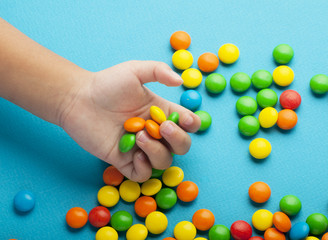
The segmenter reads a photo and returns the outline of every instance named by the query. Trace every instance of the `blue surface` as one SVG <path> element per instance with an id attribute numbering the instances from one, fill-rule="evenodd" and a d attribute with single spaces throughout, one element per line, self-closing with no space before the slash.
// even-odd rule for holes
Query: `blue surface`
<path id="1" fill-rule="evenodd" d="M 165 236 L 172 236 L 175 224 L 183 220 L 191 220 L 193 213 L 200 208 L 208 208 L 216 215 L 216 224 L 223 224 L 229 227 L 235 221 L 241 219 L 250 222 L 252 214 L 259 208 L 265 208 L 273 212 L 278 210 L 280 199 L 287 194 L 297 195 L 302 201 L 303 209 L 291 222 L 305 221 L 307 216 L 317 211 L 327 215 L 328 206 L 327 149 L 328 136 L 327 121 L 328 117 L 327 96 L 319 97 L 312 95 L 308 83 L 312 76 L 319 73 L 327 74 L 328 38 L 327 24 L 328 20 L 328 0 L 311 1 L 299 0 L 281 1 L 245 0 L 201 1 L 110 1 L 106 0 L 88 1 L 0 0 L 0 15 L 30 37 L 58 54 L 91 71 L 97 71 L 128 60 L 158 60 L 171 64 L 172 51 L 169 44 L 169 37 L 175 30 L 185 30 L 191 35 L 192 41 L 190 49 L 195 59 L 194 68 L 198 56 L 207 51 L 216 53 L 221 45 L 228 42 L 236 44 L 240 50 L 240 59 L 231 66 L 220 65 L 216 71 L 228 80 L 237 70 L 251 74 L 260 68 L 272 72 L 276 66 L 271 55 L 274 47 L 281 43 L 288 43 L 294 48 L 295 56 L 290 65 L 295 73 L 295 80 L 288 89 L 295 89 L 301 94 L 303 101 L 297 112 L 299 121 L 295 129 L 287 132 L 275 128 L 260 131 L 256 136 L 267 138 L 272 144 L 273 152 L 265 161 L 254 162 L 248 154 L 248 145 L 252 138 L 240 137 L 237 126 L 239 118 L 234 106 L 239 96 L 233 93 L 229 87 L 219 96 L 208 95 L 203 84 L 197 89 L 204 97 L 201 109 L 211 113 L 213 120 L 212 128 L 206 133 L 192 135 L 193 144 L 189 153 L 184 156 L 176 156 L 174 163 L 185 171 L 185 179 L 195 181 L 201 190 L 196 202 L 188 204 L 179 203 L 167 213 L 169 226 L 165 233 L 157 237 L 152 235 L 149 239 L 161 239 Z M 59 128 L 43 121 L 6 101 L 1 99 L 0 104 L 0 160 L 1 177 L 0 222 L 0 239 L 93 239 L 96 230 L 89 225 L 79 230 L 73 230 L 66 226 L 65 215 L 69 208 L 79 206 L 89 211 L 97 205 L 96 194 L 102 184 L 102 173 L 107 165 L 85 152 Z M 26 188 L 36 194 L 36 206 L 29 214 L 20 214 L 14 211 L 13 198 L 18 191 Z M 248 197 L 248 188 L 254 181 L 266 181 L 273 191 L 270 200 L 263 205 L 253 204 Z M 156 93 L 178 104 L 183 88 L 170 88 L 155 83 L 147 85 Z M 124 210 L 133 211 L 133 204 L 120 203 L 110 211 Z M 257 92 L 250 88 L 245 94 L 255 98 Z M 273 86 L 279 95 L 284 90 Z"/>

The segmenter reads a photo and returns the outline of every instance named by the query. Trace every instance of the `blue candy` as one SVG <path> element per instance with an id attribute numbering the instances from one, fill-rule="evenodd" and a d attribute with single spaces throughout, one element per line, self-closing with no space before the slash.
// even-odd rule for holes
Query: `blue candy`
<path id="1" fill-rule="evenodd" d="M 180 100 L 180 104 L 184 107 L 192 111 L 194 111 L 198 109 L 202 102 L 202 98 L 199 92 L 195 90 L 187 90 L 181 95 Z"/>
<path id="2" fill-rule="evenodd" d="M 30 192 L 25 190 L 22 190 L 16 194 L 14 198 L 14 206 L 16 209 L 17 210 L 21 212 L 27 212 L 33 209 L 35 205 L 35 199 L 34 194 Z"/>
<path id="3" fill-rule="evenodd" d="M 292 226 L 292 227 L 290 231 L 289 236 L 291 240 L 302 240 L 306 238 L 308 236 L 310 229 L 308 224 L 304 222 L 299 222 Z"/>

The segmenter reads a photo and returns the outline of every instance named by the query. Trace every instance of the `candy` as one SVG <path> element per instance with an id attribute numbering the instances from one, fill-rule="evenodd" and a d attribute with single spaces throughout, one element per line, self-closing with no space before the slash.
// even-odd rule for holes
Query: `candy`
<path id="1" fill-rule="evenodd" d="M 200 71 L 196 69 L 192 68 L 189 68 L 182 73 L 181 77 L 183 80 L 183 86 L 187 88 L 195 88 L 197 87 L 201 84 L 202 80 L 202 75 Z"/>
<path id="2" fill-rule="evenodd" d="M 176 51 L 172 56 L 172 62 L 175 68 L 179 69 L 180 70 L 184 70 L 190 68 L 193 62 L 193 57 L 191 53 L 189 51 L 181 49 L 181 50 Z"/>
<path id="3" fill-rule="evenodd" d="M 214 214 L 209 210 L 205 209 L 200 209 L 195 212 L 192 218 L 192 222 L 197 229 L 201 231 L 206 231 L 210 229 L 214 224 L 215 220 Z"/>
<path id="4" fill-rule="evenodd" d="M 162 176 L 163 183 L 167 186 L 172 187 L 174 187 L 178 185 L 182 182 L 184 177 L 184 173 L 182 169 L 178 167 L 174 166 L 172 166 L 165 170 Z"/>
<path id="5" fill-rule="evenodd" d="M 278 127 L 284 130 L 289 130 L 295 127 L 297 123 L 298 119 L 297 115 L 293 110 L 287 109 L 282 109 L 278 114 L 278 118 L 277 123 Z"/>
<path id="6" fill-rule="evenodd" d="M 207 239 L 202 237 L 198 237 L 193 240 L 207 240 Z"/>
<path id="7" fill-rule="evenodd" d="M 310 81 L 310 87 L 314 93 L 319 94 L 325 94 L 328 90 L 328 76 L 323 74 L 318 74 L 314 76 L 313 76 Z"/>
<path id="8" fill-rule="evenodd" d="M 181 221 L 175 226 L 174 231 L 174 235 L 177 240 L 194 240 L 194 239 L 196 236 L 197 231 L 195 227 L 191 222 L 187 221 Z"/>
<path id="9" fill-rule="evenodd" d="M 239 114 L 244 116 L 245 115 L 251 115 L 255 113 L 257 109 L 257 104 L 254 98 L 247 96 L 243 96 L 238 99 L 236 103 L 236 109 Z"/>
<path id="10" fill-rule="evenodd" d="M 216 73 L 211 73 L 205 80 L 205 86 L 208 92 L 215 94 L 221 93 L 225 88 L 226 86 L 226 81 L 224 77 L 220 74 Z"/>
<path id="11" fill-rule="evenodd" d="M 263 159 L 269 156 L 271 152 L 271 145 L 269 141 L 263 138 L 256 138 L 250 143 L 249 147 L 249 151 L 252 156 L 257 159 Z"/>
<path id="12" fill-rule="evenodd" d="M 255 228 L 260 231 L 264 231 L 269 228 L 272 227 L 273 221 L 273 214 L 269 211 L 265 209 L 260 209 L 255 212 L 252 217 L 252 223 L 254 227 Z"/>
<path id="13" fill-rule="evenodd" d="M 28 212 L 32 210 L 34 208 L 35 204 L 35 197 L 33 193 L 29 191 L 25 190 L 21 190 L 15 195 L 14 200 L 14 206 L 17 211 L 24 212 Z"/>
<path id="14" fill-rule="evenodd" d="M 155 106 L 151 106 L 150 109 L 150 115 L 153 120 L 159 124 L 160 124 L 165 121 L 166 121 L 166 116 L 162 109 L 158 108 L 160 107 Z"/>
<path id="15" fill-rule="evenodd" d="M 167 120 L 169 120 L 175 123 L 176 124 L 180 123 L 179 122 L 179 114 L 176 112 L 172 112 L 169 116 Z"/>
<path id="16" fill-rule="evenodd" d="M 146 217 L 145 224 L 149 232 L 153 234 L 160 234 L 166 230 L 168 223 L 167 217 L 161 212 L 157 211 L 155 211 L 151 213 Z"/>
<path id="17" fill-rule="evenodd" d="M 233 91 L 240 93 L 243 92 L 247 91 L 251 85 L 251 79 L 247 74 L 242 72 L 238 72 L 233 75 L 230 80 L 230 85 Z"/>
<path id="18" fill-rule="evenodd" d="M 119 144 L 119 148 L 120 152 L 125 153 L 131 150 L 134 146 L 136 141 L 136 137 L 135 134 L 127 133 L 121 137 Z"/>
<path id="19" fill-rule="evenodd" d="M 255 182 L 252 184 L 251 185 L 248 190 L 249 198 L 250 196 L 251 200 L 257 203 L 262 203 L 267 202 L 271 195 L 271 190 L 268 184 L 260 181 L 259 182 Z"/>
<path id="20" fill-rule="evenodd" d="M 259 70 L 255 72 L 254 72 L 251 78 L 251 81 L 255 88 L 260 89 L 262 89 L 270 87 L 272 83 L 272 77 L 271 73 L 265 70 Z"/>
<path id="21" fill-rule="evenodd" d="M 198 195 L 199 190 L 197 185 L 194 183 L 190 181 L 185 181 L 181 183 L 180 183 L 177 188 L 176 190 L 177 196 L 181 201 L 186 202 L 190 202 L 194 200 L 195 200 Z"/>
<path id="22" fill-rule="evenodd" d="M 118 202 L 120 197 L 119 194 L 118 190 L 115 187 L 111 186 L 103 186 L 98 192 L 97 199 L 98 197 L 98 202 L 102 205 L 106 207 L 111 207 L 115 206 Z"/>
<path id="23" fill-rule="evenodd" d="M 289 63 L 292 59 L 294 55 L 294 52 L 290 45 L 286 44 L 280 44 L 274 48 L 273 53 L 273 57 L 276 62 L 280 64 L 285 64 Z"/>
<path id="24" fill-rule="evenodd" d="M 105 226 L 109 223 L 111 215 L 109 210 L 106 208 L 102 206 L 98 206 L 94 208 L 89 212 L 89 215 L 88 219 L 90 224 L 95 227 L 100 228 Z"/>
<path id="25" fill-rule="evenodd" d="M 122 199 L 127 202 L 133 202 L 137 200 L 141 193 L 140 186 L 137 182 L 134 182 L 130 180 L 126 180 L 120 185 L 119 190 L 119 192 Z"/>
<path id="26" fill-rule="evenodd" d="M 139 117 L 134 117 L 125 121 L 124 126 L 124 128 L 126 131 L 135 133 L 144 129 L 145 125 L 145 120 Z"/>
<path id="27" fill-rule="evenodd" d="M 69 210 L 66 215 L 66 221 L 68 225 L 72 228 L 81 228 L 87 223 L 88 219 L 88 215 L 86 211 L 82 208 L 78 207 L 74 207 Z"/>
<path id="28" fill-rule="evenodd" d="M 285 213 L 289 216 L 294 216 L 298 214 L 301 209 L 302 205 L 301 202 L 298 197 L 297 197 L 293 195 L 286 195 L 281 199 L 279 204 L 281 211 Z"/>
<path id="29" fill-rule="evenodd" d="M 292 69 L 290 67 L 286 66 L 278 66 L 273 72 L 272 77 L 273 75 L 273 80 L 277 85 L 282 86 L 284 87 L 289 85 L 293 82 L 294 78 L 294 73 Z"/>
<path id="30" fill-rule="evenodd" d="M 192 111 L 193 111 L 197 110 L 200 106 L 202 102 L 202 98 L 199 92 L 195 90 L 188 90 L 184 92 L 183 93 L 180 98 L 180 104 L 184 107 Z"/>
<path id="31" fill-rule="evenodd" d="M 293 90 L 285 90 L 280 96 L 279 100 L 282 107 L 286 109 L 290 109 L 293 110 L 297 108 L 298 108 L 301 103 L 301 97 L 299 93 Z"/>
<path id="32" fill-rule="evenodd" d="M 173 189 L 167 188 L 162 188 L 157 194 L 155 198 L 158 206 L 159 207 L 163 209 L 169 209 L 173 207 L 176 203 L 177 201 L 177 197 L 176 193 Z"/>
<path id="33" fill-rule="evenodd" d="M 218 52 L 219 60 L 226 64 L 231 64 L 237 61 L 239 57 L 239 51 L 238 47 L 233 44 L 229 43 L 228 43 L 221 46 Z"/>
<path id="34" fill-rule="evenodd" d="M 161 170 L 155 169 L 153 167 L 152 172 L 151 178 L 158 178 L 163 174 L 164 170 Z"/>
<path id="35" fill-rule="evenodd" d="M 241 134 L 245 136 L 251 136 L 255 135 L 258 131 L 260 127 L 260 125 L 258 119 L 253 116 L 249 116 L 250 115 L 246 116 L 243 116 L 245 117 L 241 118 L 238 124 L 238 128 Z"/>
<path id="36" fill-rule="evenodd" d="M 201 125 L 198 131 L 204 131 L 206 130 L 211 126 L 212 120 L 211 116 L 206 111 L 198 110 L 200 111 L 196 111 L 195 114 L 199 116 L 201 120 Z"/>
<path id="37" fill-rule="evenodd" d="M 304 239 L 308 236 L 310 229 L 308 224 L 304 222 L 299 222 L 292 226 L 292 227 L 289 233 L 289 236 L 290 240 L 300 240 Z"/>
<path id="38" fill-rule="evenodd" d="M 269 128 L 275 125 L 278 119 L 278 114 L 277 110 L 271 107 L 266 107 L 268 108 L 264 108 L 260 113 L 258 119 L 259 117 L 259 122 L 261 126 L 261 127 L 265 128 Z"/>
<path id="39" fill-rule="evenodd" d="M 158 193 L 162 187 L 162 182 L 158 179 L 149 179 L 141 185 L 141 193 L 146 196 L 150 196 L 154 195 Z"/>
<path id="40" fill-rule="evenodd" d="M 313 213 L 306 219 L 306 223 L 309 225 L 310 229 L 310 234 L 315 235 L 320 235 L 327 231 L 328 225 L 328 221 L 326 216 L 320 213 Z"/>
<path id="41" fill-rule="evenodd" d="M 113 214 L 110 222 L 112 227 L 117 231 L 124 231 L 128 230 L 131 226 L 133 222 L 133 218 L 131 214 L 129 212 L 122 210 L 120 211 L 118 211 Z"/>
<path id="42" fill-rule="evenodd" d="M 258 105 L 263 108 L 270 107 L 271 107 L 275 106 L 278 100 L 278 97 L 276 93 L 271 89 L 263 89 L 259 91 L 256 98 Z"/>
<path id="43" fill-rule="evenodd" d="M 178 50 L 182 49 L 186 49 L 190 46 L 191 42 L 191 38 L 189 34 L 187 32 L 183 31 L 177 31 L 173 33 L 170 38 L 170 43 L 173 49 Z"/>
<path id="44" fill-rule="evenodd" d="M 145 124 L 146 131 L 147 131 L 149 135 L 156 139 L 161 139 L 162 137 L 160 133 L 160 127 L 155 121 L 151 120 L 147 120 Z"/>
<path id="45" fill-rule="evenodd" d="M 126 239 L 129 240 L 145 240 L 147 238 L 148 234 L 148 230 L 144 225 L 140 224 L 136 224 L 132 226 L 128 229 L 128 230 L 126 234 Z"/>
<path id="46" fill-rule="evenodd" d="M 307 236 L 305 240 L 320 240 L 320 239 L 313 236 L 308 236 L 308 238 Z M 321 240 L 325 240 L 323 237 Z"/>
<path id="47" fill-rule="evenodd" d="M 109 185 L 116 186 L 120 185 L 124 178 L 123 174 L 122 174 L 113 166 L 108 166 L 103 173 L 103 180 L 106 185 Z"/>
<path id="48" fill-rule="evenodd" d="M 322 236 L 321 240 L 328 240 L 328 233 L 326 233 Z"/>
<path id="49" fill-rule="evenodd" d="M 230 231 L 226 226 L 222 225 L 214 225 L 210 230 L 208 236 L 209 234 L 209 240 L 230 240 Z"/>
<path id="50" fill-rule="evenodd" d="M 151 197 L 147 196 L 143 196 L 139 198 L 138 198 L 135 203 L 134 208 L 135 211 L 138 216 L 144 218 L 149 214 L 152 212 L 156 211 L 157 207 L 157 205 L 155 199 Z"/>
<path id="51" fill-rule="evenodd" d="M 281 212 L 277 212 L 273 214 L 273 223 L 276 228 L 281 232 L 288 232 L 291 228 L 291 222 L 289 218 L 285 213 Z"/>
<path id="52" fill-rule="evenodd" d="M 278 229 L 273 228 L 269 228 L 265 231 L 264 235 L 264 239 L 267 240 L 284 240 L 286 239 L 285 235 L 277 230 Z"/>
<path id="53" fill-rule="evenodd" d="M 163 240 L 177 240 L 175 238 L 171 237 L 165 237 L 167 238 L 163 238 Z"/>
<path id="54" fill-rule="evenodd" d="M 254 237 L 249 238 L 249 240 L 265 240 L 263 238 L 258 236 L 254 236 Z"/>
<path id="55" fill-rule="evenodd" d="M 219 64 L 219 60 L 217 56 L 214 54 L 209 52 L 201 55 L 198 59 L 198 66 L 201 71 L 206 72 L 212 72 L 216 70 Z"/>
<path id="56" fill-rule="evenodd" d="M 96 240 L 118 240 L 118 234 L 114 228 L 106 226 L 99 229 L 96 234 Z"/>
<path id="57" fill-rule="evenodd" d="M 246 222 L 242 220 L 238 220 L 233 223 L 230 228 L 231 236 L 236 240 L 249 240 L 249 239 L 252 235 L 252 227 Z"/>

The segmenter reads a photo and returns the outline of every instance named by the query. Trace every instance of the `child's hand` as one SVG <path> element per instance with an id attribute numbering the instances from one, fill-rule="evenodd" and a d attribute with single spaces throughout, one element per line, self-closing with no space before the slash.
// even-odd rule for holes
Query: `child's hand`
<path id="1" fill-rule="evenodd" d="M 191 140 L 189 135 L 184 131 L 193 132 L 197 131 L 200 125 L 200 118 L 190 111 L 178 105 L 168 101 L 156 95 L 142 84 L 157 81 L 168 86 L 178 86 L 182 84 L 182 79 L 164 63 L 149 61 L 129 61 L 91 75 L 90 81 L 82 81 L 79 89 L 75 92 L 75 96 L 64 109 L 61 115 L 60 124 L 63 128 L 79 145 L 92 154 L 116 167 L 127 177 L 132 180 L 141 182 L 146 180 L 151 176 L 152 168 L 163 169 L 169 167 L 172 161 L 171 152 L 178 154 L 185 154 L 190 148 Z M 149 110 L 152 105 L 160 107 L 167 116 L 174 111 L 179 113 L 180 117 L 179 123 L 180 127 L 170 121 L 166 121 L 161 125 L 160 130 L 163 140 L 155 140 L 144 130 L 137 134 L 136 146 L 130 151 L 126 153 L 120 153 L 118 145 L 121 137 L 125 132 L 123 125 L 126 120 L 132 117 L 150 118 Z"/>

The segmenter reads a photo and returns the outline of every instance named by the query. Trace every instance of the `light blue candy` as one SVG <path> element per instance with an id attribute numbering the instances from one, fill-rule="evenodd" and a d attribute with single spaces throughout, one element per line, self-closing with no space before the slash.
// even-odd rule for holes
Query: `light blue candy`
<path id="1" fill-rule="evenodd" d="M 304 222 L 299 222 L 292 226 L 292 227 L 290 231 L 289 236 L 291 240 L 302 240 L 306 238 L 308 236 L 310 229 L 308 224 Z"/>
<path id="2" fill-rule="evenodd" d="M 192 111 L 193 111 L 197 110 L 200 106 L 202 102 L 202 98 L 199 92 L 195 90 L 187 90 L 181 95 L 180 100 L 180 104 L 184 107 Z"/>
<path id="3" fill-rule="evenodd" d="M 21 212 L 27 212 L 33 209 L 35 205 L 35 198 L 33 193 L 25 190 L 22 190 L 16 194 L 14 198 L 14 206 L 16 209 L 17 210 Z"/>

